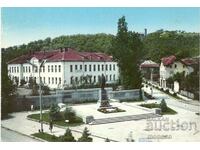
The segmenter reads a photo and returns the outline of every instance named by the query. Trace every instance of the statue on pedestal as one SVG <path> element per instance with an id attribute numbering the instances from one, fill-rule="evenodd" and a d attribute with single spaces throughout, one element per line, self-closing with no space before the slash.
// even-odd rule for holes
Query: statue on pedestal
<path id="1" fill-rule="evenodd" d="M 104 75 L 102 74 L 101 78 L 100 79 L 101 92 L 99 93 L 101 94 L 100 99 L 100 107 L 110 107 L 111 105 L 109 103 L 106 90 L 104 89 L 106 84 L 106 80 Z"/>

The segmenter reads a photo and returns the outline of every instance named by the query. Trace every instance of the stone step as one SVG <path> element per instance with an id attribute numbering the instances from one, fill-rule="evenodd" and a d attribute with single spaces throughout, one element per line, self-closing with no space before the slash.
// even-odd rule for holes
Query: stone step
<path id="1" fill-rule="evenodd" d="M 92 124 L 92 125 L 105 124 L 110 123 L 121 122 L 126 121 L 139 120 L 143 119 L 152 118 L 158 117 L 160 116 L 153 113 L 145 113 L 147 114 L 132 115 L 127 116 L 115 117 L 105 118 L 99 119 L 95 119 L 93 123 Z"/>

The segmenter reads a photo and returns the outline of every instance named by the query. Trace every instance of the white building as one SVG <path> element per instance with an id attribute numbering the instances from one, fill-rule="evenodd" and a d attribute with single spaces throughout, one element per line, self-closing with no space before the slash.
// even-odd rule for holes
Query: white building
<path id="1" fill-rule="evenodd" d="M 184 72 L 184 74 L 185 76 L 189 74 L 194 71 L 194 68 L 192 66 L 195 62 L 191 59 L 187 58 L 185 59 L 177 60 L 175 56 L 173 55 L 171 56 L 162 58 L 161 60 L 160 69 L 160 86 L 164 88 L 166 88 L 166 80 L 170 77 L 171 77 L 175 74 L 179 72 L 180 73 Z"/>
<path id="2" fill-rule="evenodd" d="M 103 53 L 89 52 L 78 52 L 73 49 L 69 48 L 63 48 L 58 50 L 45 52 L 36 52 L 21 56 L 12 60 L 8 64 L 8 73 L 12 80 L 17 79 L 20 85 L 21 78 L 28 82 L 31 77 L 35 79 L 37 84 L 39 81 L 39 66 L 42 60 L 46 61 L 41 69 L 40 74 L 41 80 L 44 85 L 48 85 L 51 89 L 56 88 L 60 88 L 69 87 L 75 84 L 78 85 L 82 84 L 83 80 L 87 78 L 87 82 L 91 84 L 91 83 L 95 84 L 98 83 L 99 75 L 100 77 L 103 73 L 107 79 L 107 83 L 114 83 L 118 80 L 119 72 L 118 67 L 116 62 L 112 61 L 112 56 L 109 56 Z"/>

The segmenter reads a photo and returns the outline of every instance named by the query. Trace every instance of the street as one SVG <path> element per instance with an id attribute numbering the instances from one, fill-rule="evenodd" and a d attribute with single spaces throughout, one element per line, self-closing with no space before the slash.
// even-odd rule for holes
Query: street
<path id="1" fill-rule="evenodd" d="M 187 103 L 185 103 L 182 101 L 180 101 L 176 99 L 171 96 L 160 91 L 155 88 L 153 88 L 153 98 L 154 96 L 156 100 L 160 100 L 165 99 L 165 100 L 170 107 L 170 105 L 173 106 L 183 109 L 194 112 L 194 113 L 199 112 L 200 108 L 200 106 Z M 151 93 L 150 90 L 149 85 L 147 89 L 145 86 L 144 90 L 148 93 L 150 94 Z"/>
<path id="2" fill-rule="evenodd" d="M 4 142 L 40 142 L 37 140 L 24 135 L 18 133 L 4 128 L 2 126 L 1 128 L 1 141 Z"/>

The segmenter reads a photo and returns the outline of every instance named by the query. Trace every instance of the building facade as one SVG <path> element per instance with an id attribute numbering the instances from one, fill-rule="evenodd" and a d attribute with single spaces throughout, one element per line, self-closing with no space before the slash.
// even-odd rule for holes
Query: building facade
<path id="1" fill-rule="evenodd" d="M 78 52 L 74 49 L 68 48 L 64 48 L 52 51 L 44 52 L 36 52 L 21 56 L 12 60 L 8 64 L 8 73 L 11 79 L 15 81 L 18 81 L 18 85 L 20 85 L 20 81 L 23 79 L 28 83 L 31 78 L 35 79 L 36 83 L 39 84 L 39 75 L 41 80 L 44 85 L 48 85 L 51 89 L 62 88 L 80 85 L 84 83 L 91 84 L 97 84 L 99 81 L 99 79 L 102 74 L 106 77 L 107 83 L 116 83 L 119 77 L 119 72 L 118 68 L 117 63 L 112 60 L 112 56 L 109 56 L 103 53 L 89 52 Z M 40 67 L 42 61 L 45 63 Z"/>
<path id="2" fill-rule="evenodd" d="M 160 85 L 162 88 L 166 88 L 167 87 L 166 84 L 167 84 L 166 81 L 168 78 L 173 77 L 174 74 L 179 73 L 184 73 L 185 76 L 190 74 L 190 73 L 194 71 L 193 65 L 196 63 L 188 58 L 179 60 L 178 61 L 174 55 L 171 56 L 162 58 L 161 60 L 160 69 Z"/>

